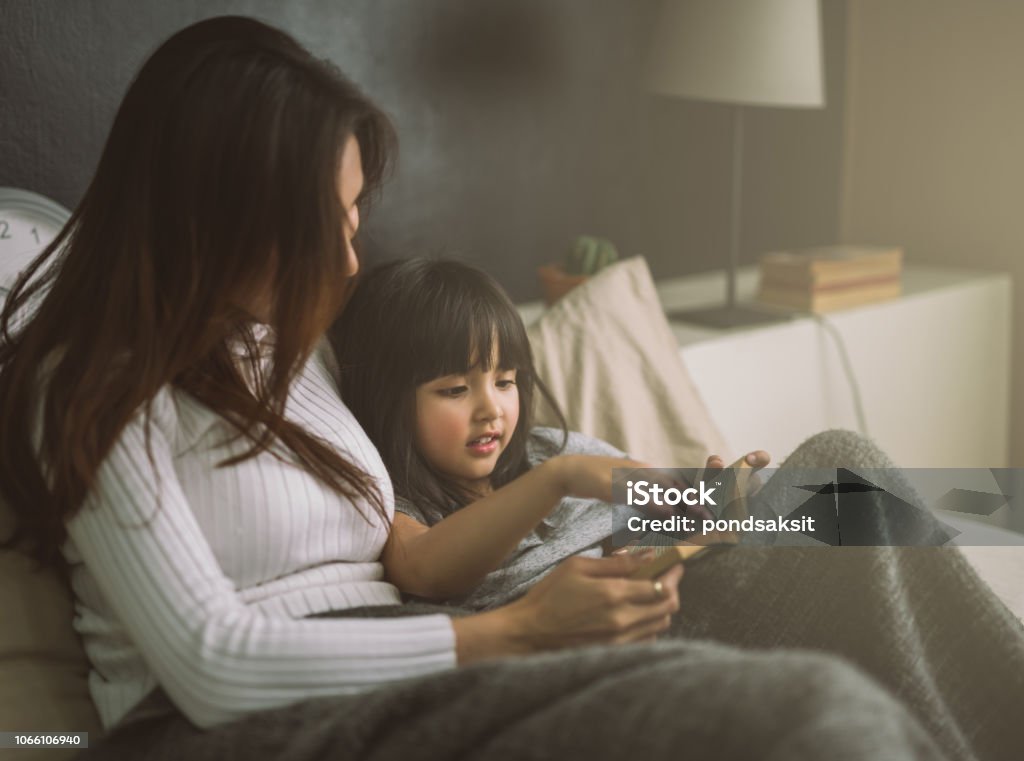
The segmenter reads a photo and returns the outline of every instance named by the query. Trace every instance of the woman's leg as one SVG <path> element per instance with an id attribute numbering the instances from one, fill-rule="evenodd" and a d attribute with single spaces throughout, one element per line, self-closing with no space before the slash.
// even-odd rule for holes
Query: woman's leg
<path id="1" fill-rule="evenodd" d="M 851 546 L 943 546 L 956 533 L 938 521 L 904 474 L 871 439 L 847 430 L 830 430 L 811 437 L 790 454 L 757 495 L 747 501 L 754 517 L 783 518 L 815 517 L 816 525 L 811 537 L 787 533 L 747 536 L 745 540 L 752 544 L 787 545 L 811 545 L 818 544 Z"/>
<path id="2" fill-rule="evenodd" d="M 361 696 L 317 699 L 261 714 L 204 732 L 193 727 L 180 715 L 137 721 L 115 732 L 80 757 L 81 761 L 146 759 L 314 761 L 355 758 L 364 761 L 475 759 L 498 761 L 587 758 L 593 761 L 620 761 L 624 758 L 757 761 L 941 759 L 945 757 L 917 721 L 896 700 L 856 670 L 833 658 L 798 652 L 758 654 L 707 643 L 667 642 L 652 645 L 586 649 L 480 664 L 389 687 Z"/>
<path id="3" fill-rule="evenodd" d="M 1019 758 L 1024 752 L 1024 723 L 1019 716 L 1024 700 L 1024 629 L 954 547 L 738 547 L 710 556 L 688 568 L 680 589 L 682 609 L 673 626 L 674 635 L 707 638 L 735 645 L 757 648 L 801 647 L 837 654 L 851 661 L 886 686 L 906 704 L 951 757 L 967 759 Z M 784 467 L 812 468 L 826 466 L 893 468 L 891 461 L 866 438 L 840 430 L 815 436 L 788 458 Z"/>

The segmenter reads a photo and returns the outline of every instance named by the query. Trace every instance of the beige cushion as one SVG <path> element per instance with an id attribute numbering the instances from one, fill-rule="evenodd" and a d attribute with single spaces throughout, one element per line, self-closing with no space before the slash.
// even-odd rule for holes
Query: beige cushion
<path id="1" fill-rule="evenodd" d="M 0 718 L 0 731 L 47 731 L 89 732 L 91 741 L 98 739 L 101 732 L 98 716 L 89 696 L 87 683 L 88 663 L 77 635 L 72 627 L 73 605 L 69 589 L 54 571 L 39 572 L 32 561 L 20 552 L 5 550 L 0 552 Z M 30 759 L 34 761 L 69 758 L 77 752 L 73 749 L 33 749 L 24 750 L 0 750 L 0 759 Z M 13 522 L 9 509 L 0 502 L 0 536 L 8 536 Z"/>
<path id="2" fill-rule="evenodd" d="M 564 411 L 570 428 L 606 440 L 634 457 L 662 467 L 702 467 L 708 454 L 720 454 L 729 462 L 733 459 L 682 361 L 678 345 L 662 309 L 645 259 L 636 257 L 606 268 L 561 299 L 528 329 L 539 375 Z M 538 401 L 537 423 L 552 426 L 556 421 L 548 408 Z"/>

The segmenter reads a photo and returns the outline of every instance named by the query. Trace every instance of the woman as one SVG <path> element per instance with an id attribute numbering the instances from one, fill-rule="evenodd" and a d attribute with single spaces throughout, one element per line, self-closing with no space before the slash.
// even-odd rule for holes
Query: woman
<path id="1" fill-rule="evenodd" d="M 678 608 L 679 569 L 662 576 L 663 596 L 651 583 L 626 580 L 638 560 L 622 558 L 567 561 L 517 603 L 480 615 L 453 618 L 434 609 L 402 610 L 377 561 L 391 514 L 392 491 L 377 454 L 335 393 L 318 346 L 339 305 L 338 286 L 357 271 L 353 245 L 361 203 L 382 177 L 393 138 L 385 118 L 344 79 L 282 33 L 252 20 L 224 18 L 201 22 L 169 38 L 142 67 L 121 105 L 92 184 L 63 233 L 17 285 L 4 309 L 0 350 L 0 494 L 18 516 L 12 543 L 25 543 L 42 562 L 66 562 L 79 611 L 77 624 L 93 666 L 90 689 L 109 735 L 82 755 L 87 758 L 326 758 L 567 757 L 620 758 L 625 751 L 656 757 L 817 758 L 823 746 L 834 758 L 939 758 L 943 752 L 909 711 L 874 683 L 836 659 L 802 653 L 752 654 L 708 643 L 669 642 L 620 648 L 613 645 L 650 640 Z M 543 653 L 586 643 L 604 646 Z"/>

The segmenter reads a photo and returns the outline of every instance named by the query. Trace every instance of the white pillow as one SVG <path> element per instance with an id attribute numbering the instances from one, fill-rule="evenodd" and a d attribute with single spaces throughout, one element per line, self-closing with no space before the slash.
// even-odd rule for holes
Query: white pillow
<path id="1" fill-rule="evenodd" d="M 709 454 L 719 454 L 728 462 L 734 459 L 683 363 L 679 347 L 661 307 L 646 261 L 638 256 L 606 268 L 554 304 L 528 331 L 540 379 L 549 387 L 566 416 L 570 428 L 604 440 L 642 460 L 661 467 L 702 467 Z M 556 419 L 539 399 L 536 412 L 539 425 L 553 425 Z"/>

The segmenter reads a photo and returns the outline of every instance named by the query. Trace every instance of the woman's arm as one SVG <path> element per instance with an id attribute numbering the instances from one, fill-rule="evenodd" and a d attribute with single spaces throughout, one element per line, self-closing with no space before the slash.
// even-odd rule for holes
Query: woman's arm
<path id="1" fill-rule="evenodd" d="M 148 454 L 141 415 L 127 426 L 99 470 L 83 509 L 68 523 L 69 539 L 129 638 L 170 698 L 195 725 L 206 728 L 264 710 L 315 697 L 354 693 L 394 681 L 430 674 L 483 658 L 539 651 L 576 642 L 605 642 L 641 640 L 663 624 L 664 610 L 678 604 L 673 583 L 666 578 L 667 599 L 659 599 L 649 582 L 632 582 L 620 577 L 630 569 L 620 565 L 595 566 L 565 563 L 514 605 L 454 622 L 445 615 L 379 619 L 270 619 L 244 603 L 222 569 L 186 501 L 173 464 L 174 405 L 165 392 L 155 399 Z"/>
<path id="2" fill-rule="evenodd" d="M 548 460 L 486 497 L 471 503 L 429 528 L 406 515 L 396 514 L 390 535 L 382 556 L 387 578 L 404 592 L 428 599 L 443 599 L 458 596 L 474 588 L 485 575 L 499 566 L 525 536 L 568 495 L 611 501 L 612 468 L 644 468 L 643 463 L 616 458 L 576 455 L 563 455 Z M 609 534 L 612 528 L 612 518 L 609 513 Z"/>
<path id="3" fill-rule="evenodd" d="M 454 620 L 457 656 L 460 664 L 512 654 L 522 654 L 585 645 L 650 641 L 670 625 L 671 615 L 679 610 L 678 588 L 684 569 L 682 564 L 670 569 L 655 582 L 629 579 L 631 573 L 650 560 L 650 553 L 618 555 L 599 559 L 574 557 L 565 561 L 539 582 L 520 600 L 495 610 Z"/>
<path id="4" fill-rule="evenodd" d="M 449 669 L 456 664 L 455 637 L 449 616 L 384 619 L 270 619 L 243 602 L 230 579 L 226 577 L 187 503 L 173 465 L 171 441 L 176 423 L 173 401 L 163 392 L 155 401 L 149 442 L 153 462 L 149 461 L 141 415 L 126 428 L 98 472 L 94 488 L 81 511 L 68 524 L 70 538 L 106 600 L 162 687 L 188 718 L 200 727 L 208 727 L 263 709 L 276 707 L 312 697 L 353 693 L 386 683 Z"/>

